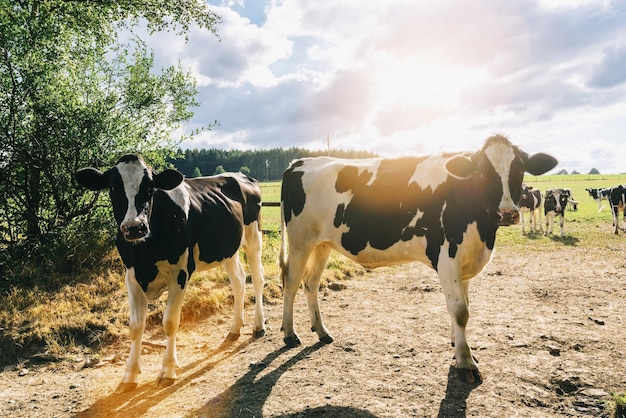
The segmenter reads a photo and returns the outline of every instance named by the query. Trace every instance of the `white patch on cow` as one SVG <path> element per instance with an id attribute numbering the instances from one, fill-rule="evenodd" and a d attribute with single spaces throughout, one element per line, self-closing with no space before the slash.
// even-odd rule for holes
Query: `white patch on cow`
<path id="1" fill-rule="evenodd" d="M 457 254 L 461 256 L 461 271 L 463 280 L 468 280 L 479 274 L 490 261 L 494 251 L 489 249 L 481 239 L 478 230 L 477 222 L 472 222 L 467 228 L 463 236 L 463 241 L 458 249 Z M 446 244 L 450 244 L 446 240 Z"/>
<path id="2" fill-rule="evenodd" d="M 137 210 L 135 204 L 135 198 L 138 193 L 145 173 L 144 170 L 148 169 L 142 161 L 130 161 L 119 163 L 117 166 L 118 171 L 122 179 L 124 187 L 124 191 L 128 201 L 128 207 L 123 223 L 137 218 L 138 216 Z"/>
<path id="3" fill-rule="evenodd" d="M 449 159 L 444 157 L 441 155 L 437 156 L 432 156 L 419 163 L 416 167 L 415 171 L 410 179 L 409 183 L 416 183 L 422 190 L 429 188 L 433 191 L 447 181 L 448 173 L 444 168 L 445 162 Z"/>
<path id="4" fill-rule="evenodd" d="M 166 192 L 175 203 L 177 206 L 181 207 L 187 219 L 189 214 L 190 208 L 190 196 L 189 187 L 186 182 L 183 181 L 179 186 L 173 189 Z"/>
<path id="5" fill-rule="evenodd" d="M 494 143 L 485 150 L 485 154 L 493 166 L 501 181 L 503 193 L 499 208 L 504 209 L 515 208 L 517 207 L 511 196 L 509 185 L 510 170 L 511 164 L 515 157 L 514 151 L 509 145 L 502 143 Z"/>

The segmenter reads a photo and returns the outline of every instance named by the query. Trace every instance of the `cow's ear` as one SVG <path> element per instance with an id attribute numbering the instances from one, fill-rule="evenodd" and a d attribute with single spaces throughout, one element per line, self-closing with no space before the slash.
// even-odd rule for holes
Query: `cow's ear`
<path id="1" fill-rule="evenodd" d="M 448 172 L 450 174 L 458 178 L 466 178 L 470 176 L 475 171 L 475 167 L 473 163 L 470 158 L 463 156 L 456 156 L 449 159 L 445 164 L 445 168 Z"/>
<path id="2" fill-rule="evenodd" d="M 550 155 L 543 153 L 538 153 L 529 157 L 526 163 L 526 171 L 533 175 L 540 175 L 545 173 L 555 167 L 559 163 L 556 159 Z"/>
<path id="3" fill-rule="evenodd" d="M 94 168 L 89 167 L 78 170 L 75 174 L 75 178 L 79 185 L 93 191 L 101 190 L 107 188 L 109 185 L 109 172 L 102 173 L 102 172 Z"/>
<path id="4" fill-rule="evenodd" d="M 154 176 L 154 183 L 155 187 L 160 189 L 167 190 L 171 190 L 180 185 L 184 177 L 181 173 L 176 170 L 168 169 Z"/>

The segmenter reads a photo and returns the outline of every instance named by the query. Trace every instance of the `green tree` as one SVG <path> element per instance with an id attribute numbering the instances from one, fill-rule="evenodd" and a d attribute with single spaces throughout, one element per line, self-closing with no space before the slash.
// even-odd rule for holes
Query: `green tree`
<path id="1" fill-rule="evenodd" d="M 193 24 L 216 33 L 218 19 L 204 1 L 172 0 L 134 1 L 0 0 L 0 155 L 0 242 L 5 250 L 26 242 L 40 243 L 42 236 L 56 236 L 80 215 L 87 215 L 85 223 L 97 216 L 105 217 L 98 194 L 88 193 L 76 187 L 72 174 L 79 168 L 90 165 L 105 166 L 112 164 L 119 155 L 126 152 L 140 152 L 157 167 L 164 164 L 184 138 L 173 138 L 173 132 L 193 115 L 191 108 L 197 105 L 195 81 L 189 72 L 175 66 L 158 71 L 154 66 L 153 54 L 137 36 L 124 45 L 117 36 L 119 31 L 131 32 L 142 24 L 151 32 L 170 29 L 184 35 Z"/>
<path id="2" fill-rule="evenodd" d="M 225 173 L 226 171 L 222 165 L 219 165 L 215 170 L 214 175 L 217 175 Z"/>
<path id="3" fill-rule="evenodd" d="M 241 173 L 247 176 L 250 176 L 251 172 L 250 168 L 249 168 L 246 166 L 242 166 L 239 170 Z"/>
<path id="4" fill-rule="evenodd" d="M 192 177 L 201 177 L 202 175 L 202 174 L 199 168 L 196 166 L 194 169 Z"/>

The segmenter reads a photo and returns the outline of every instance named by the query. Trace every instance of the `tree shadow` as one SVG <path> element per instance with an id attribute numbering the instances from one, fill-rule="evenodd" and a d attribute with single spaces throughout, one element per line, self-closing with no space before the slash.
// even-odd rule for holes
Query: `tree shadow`
<path id="1" fill-rule="evenodd" d="M 266 372 L 270 364 L 289 349 L 284 346 L 267 355 L 264 359 L 251 365 L 249 371 L 239 379 L 229 388 L 212 399 L 199 409 L 188 414 L 187 417 L 236 418 L 263 417 L 262 409 L 276 384 L 283 374 L 297 363 L 305 359 L 326 344 L 319 342 L 314 345 L 305 348 L 271 371 Z M 345 407 L 328 405 L 283 415 L 279 418 L 311 418 L 334 417 L 357 418 L 377 418 L 370 412 L 352 407 Z M 301 396 L 300 388 L 295 388 L 296 396 Z M 263 372 L 267 373 L 259 377 Z"/>
<path id="2" fill-rule="evenodd" d="M 468 383 L 460 381 L 457 371 L 455 366 L 450 366 L 445 397 L 441 402 L 438 415 L 438 418 L 461 418 L 466 417 L 466 412 L 467 406 L 466 401 L 472 391 L 481 384 L 480 382 L 474 383 Z"/>
<path id="3" fill-rule="evenodd" d="M 220 346 L 207 354 L 206 358 L 190 363 L 179 368 L 179 374 L 182 375 L 187 371 L 201 366 L 198 370 L 191 374 L 178 379 L 173 385 L 163 388 L 156 387 L 154 381 L 140 385 L 132 392 L 118 394 L 114 393 L 98 400 L 88 408 L 74 415 L 75 418 L 99 417 L 118 418 L 141 416 L 148 413 L 150 409 L 172 395 L 195 379 L 207 373 L 219 364 L 247 347 L 256 339 L 252 337 L 236 346 L 237 341 L 224 340 Z M 201 365 L 206 362 L 206 366 Z"/>

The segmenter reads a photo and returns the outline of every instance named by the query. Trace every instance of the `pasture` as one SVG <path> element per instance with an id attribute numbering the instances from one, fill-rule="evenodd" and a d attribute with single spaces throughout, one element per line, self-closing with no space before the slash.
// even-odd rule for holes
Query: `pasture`
<path id="1" fill-rule="evenodd" d="M 26 355 L 0 373 L 0 414 L 21 417 L 39 416 L 116 417 L 128 416 L 231 417 L 396 417 L 401 416 L 490 417 L 513 416 L 611 416 L 612 394 L 623 394 L 626 389 L 626 374 L 623 363 L 626 352 L 626 283 L 623 279 L 626 266 L 626 234 L 613 235 L 609 207 L 598 213 L 596 202 L 584 190 L 589 187 L 606 187 L 626 183 L 626 176 L 529 176 L 524 182 L 536 188 L 569 187 L 579 204 L 577 211 L 566 211 L 565 236 L 522 233 L 519 225 L 499 229 L 494 259 L 470 285 L 470 320 L 467 334 L 486 379 L 482 385 L 462 385 L 455 376 L 449 338 L 449 319 L 436 274 L 418 263 L 369 271 L 333 254 L 323 282 L 321 309 L 336 342 L 329 345 L 318 344 L 316 334 L 303 332 L 309 325 L 303 293 L 297 294 L 295 315 L 303 346 L 290 350 L 284 349 L 280 327 L 282 307 L 276 256 L 279 247 L 278 208 L 263 207 L 268 335 L 260 340 L 252 340 L 251 284 L 247 284 L 246 326 L 238 342 L 224 342 L 232 315 L 229 290 L 222 271 L 195 276 L 186 297 L 179 339 L 179 381 L 167 389 L 155 389 L 153 380 L 164 350 L 160 319 L 163 300 L 153 306 L 139 387 L 133 394 L 113 395 L 113 391 L 121 378 L 129 344 L 125 328 L 128 316 L 121 266 L 110 274 L 42 298 L 44 306 L 36 306 L 38 297 L 15 293 L 9 296 L 3 315 L 23 315 L 12 323 L 25 325 L 15 331 L 30 332 L 47 327 L 51 344 L 38 356 Z M 280 183 L 264 183 L 264 202 L 279 201 Z M 81 323 L 98 325 L 72 337 L 54 338 Z M 81 340 L 105 338 L 100 328 L 108 326 L 109 343 L 85 348 Z M 54 361 L 36 362 L 45 357 Z"/>

